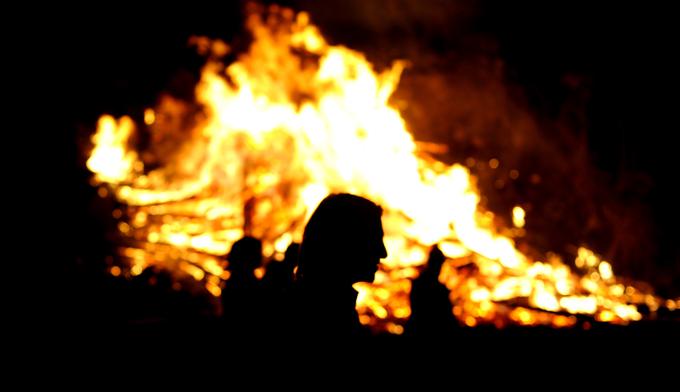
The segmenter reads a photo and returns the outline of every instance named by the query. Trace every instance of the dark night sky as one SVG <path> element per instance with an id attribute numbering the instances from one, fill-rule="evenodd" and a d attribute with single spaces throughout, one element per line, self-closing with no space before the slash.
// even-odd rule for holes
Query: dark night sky
<path id="1" fill-rule="evenodd" d="M 588 79 L 591 100 L 588 106 L 588 141 L 594 165 L 614 176 L 639 171 L 653 180 L 653 187 L 641 198 L 651 205 L 660 249 L 660 263 L 680 266 L 675 230 L 679 209 L 674 191 L 678 167 L 673 134 L 678 128 L 676 116 L 679 90 L 676 32 L 669 5 L 622 5 L 617 2 L 595 6 L 583 1 L 535 1 L 517 2 L 465 1 L 456 2 L 411 0 L 378 2 L 340 1 L 317 2 L 300 0 L 283 2 L 307 10 L 334 42 L 360 47 L 408 33 L 422 38 L 422 45 L 436 53 L 466 46 L 464 37 L 474 35 L 490 37 L 507 67 L 507 77 L 523 87 L 528 101 L 537 111 L 548 116 L 558 108 L 562 99 L 561 82 L 564 74 L 576 74 Z M 185 45 L 188 35 L 199 34 L 232 39 L 241 29 L 241 15 L 239 1 L 216 9 L 157 9 L 106 5 L 91 9 L 61 10 L 65 17 L 44 26 L 45 59 L 49 64 L 55 80 L 56 104 L 66 116 L 59 130 L 60 142 L 73 159 L 79 154 L 73 141 L 79 136 L 78 128 L 92 126 L 98 115 L 105 112 L 120 115 L 149 105 L 180 69 L 194 71 L 200 62 Z M 82 182 L 84 174 L 75 158 L 64 165 L 74 174 L 71 179 L 76 192 L 68 202 L 82 215 L 82 206 L 91 195 Z"/>

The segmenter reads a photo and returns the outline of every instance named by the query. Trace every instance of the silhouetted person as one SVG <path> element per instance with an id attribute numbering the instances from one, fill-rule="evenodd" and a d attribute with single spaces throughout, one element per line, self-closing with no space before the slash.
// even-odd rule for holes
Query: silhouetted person
<path id="1" fill-rule="evenodd" d="M 290 291 L 293 285 L 294 277 L 294 270 L 298 263 L 300 244 L 296 243 L 291 243 L 286 250 L 283 260 L 279 262 L 277 261 L 273 261 L 268 264 L 266 273 L 263 279 L 263 283 L 267 290 L 275 294 L 278 293 L 284 293 Z"/>
<path id="2" fill-rule="evenodd" d="M 261 283 L 255 274 L 255 270 L 262 265 L 262 244 L 258 239 L 246 236 L 234 243 L 228 255 L 228 270 L 231 274 L 222 291 L 222 300 L 223 316 L 227 329 L 236 334 L 255 334 L 263 328 L 264 316 L 266 312 L 264 308 Z"/>
<path id="3" fill-rule="evenodd" d="M 412 281 L 412 285 L 410 297 L 411 307 L 411 315 L 405 327 L 406 335 L 421 337 L 450 337 L 457 324 L 455 317 L 452 312 L 452 305 L 449 298 L 449 291 L 439 280 L 439 274 L 446 257 L 435 245 L 430 252 L 427 264 L 418 277 Z"/>
<path id="4" fill-rule="evenodd" d="M 290 329 L 296 327 L 290 320 L 296 317 L 293 312 L 292 304 L 294 281 L 294 270 L 298 263 L 300 244 L 296 243 L 291 243 L 288 247 L 282 261 L 271 261 L 267 266 L 267 270 L 262 280 L 265 298 L 264 301 L 268 319 L 266 324 L 270 327 L 267 332 L 267 336 L 281 337 L 285 339 L 295 332 Z"/>
<path id="5" fill-rule="evenodd" d="M 332 194 L 323 200 L 312 215 L 304 231 L 296 277 L 299 325 L 298 333 L 308 336 L 312 335 L 333 336 L 365 336 L 368 332 L 359 322 L 357 313 L 355 309 L 358 292 L 353 288 L 353 284 L 359 282 L 372 282 L 379 263 L 387 254 L 383 241 L 383 232 L 381 220 L 382 210 L 379 206 L 364 198 L 348 194 Z"/>

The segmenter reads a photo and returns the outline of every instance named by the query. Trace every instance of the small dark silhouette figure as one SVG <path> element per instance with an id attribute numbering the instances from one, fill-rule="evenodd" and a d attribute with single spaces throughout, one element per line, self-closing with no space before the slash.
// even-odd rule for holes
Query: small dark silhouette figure
<path id="1" fill-rule="evenodd" d="M 228 255 L 228 270 L 231 274 L 222 291 L 222 300 L 223 318 L 228 329 L 236 333 L 246 333 L 253 334 L 263 327 L 264 316 L 266 312 L 264 308 L 261 283 L 254 271 L 262 265 L 262 244 L 258 239 L 246 236 L 234 243 Z"/>
<path id="2" fill-rule="evenodd" d="M 296 277 L 298 309 L 299 325 L 298 332 L 307 335 L 365 336 L 369 333 L 359 322 L 355 307 L 358 293 L 353 287 L 354 282 L 372 282 L 381 258 L 388 256 L 383 241 L 383 230 L 381 221 L 382 209 L 370 200 L 350 194 L 332 194 L 323 200 L 312 215 L 305 229 L 300 251 L 300 257 Z"/>
<path id="3" fill-rule="evenodd" d="M 452 332 L 458 324 L 452 312 L 452 305 L 449 298 L 449 291 L 439 280 L 439 274 L 446 257 L 435 245 L 430 252 L 427 264 L 419 276 L 413 280 L 410 297 L 411 307 L 411 315 L 405 327 L 406 335 L 417 337 L 451 337 Z"/>
<path id="4" fill-rule="evenodd" d="M 291 243 L 286 250 L 283 260 L 279 262 L 273 261 L 268 264 L 266 273 L 263 279 L 263 283 L 267 290 L 273 294 L 277 294 L 289 292 L 292 288 L 294 279 L 294 270 L 298 263 L 300 244 L 296 243 Z"/>
<path id="5" fill-rule="evenodd" d="M 294 270 L 298 263 L 300 244 L 296 243 L 291 243 L 288 247 L 282 261 L 271 261 L 267 266 L 267 270 L 262 281 L 264 289 L 265 303 L 268 319 L 266 323 L 270 328 L 266 333 L 267 337 L 272 337 L 289 338 L 295 331 L 290 329 L 295 327 L 295 323 L 291 322 L 291 318 L 295 318 L 292 308 L 292 303 L 291 301 L 294 296 Z"/>

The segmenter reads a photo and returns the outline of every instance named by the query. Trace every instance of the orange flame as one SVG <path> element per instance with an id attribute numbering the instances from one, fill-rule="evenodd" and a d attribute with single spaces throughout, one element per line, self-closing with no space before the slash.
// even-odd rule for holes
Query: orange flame
<path id="1" fill-rule="evenodd" d="M 229 46 L 202 37 L 191 39 L 204 53 L 211 53 L 195 93 L 204 110 L 192 117 L 181 103 L 168 98 L 145 112 L 144 121 L 155 140 L 172 140 L 145 154 L 160 165 L 145 172 L 140 153 L 127 147 L 135 127 L 130 118 L 101 117 L 93 142 L 95 146 L 87 163 L 97 182 L 108 185 L 119 201 L 128 206 L 119 228 L 127 244 L 119 251 L 131 264 L 131 274 L 139 274 L 145 266 L 156 264 L 188 274 L 204 284 L 217 297 L 222 283 L 229 275 L 220 259 L 235 241 L 246 233 L 262 239 L 266 257 L 279 258 L 289 243 L 299 241 L 308 216 L 327 193 L 340 191 L 360 194 L 384 206 L 385 243 L 390 257 L 384 260 L 373 284 L 360 284 L 357 305 L 361 321 L 398 334 L 409 315 L 410 280 L 416 277 L 431 245 L 438 244 L 448 259 L 439 278 L 451 291 L 452 312 L 467 326 L 481 323 L 568 326 L 576 324 L 575 314 L 588 314 L 602 321 L 622 323 L 642 318 L 635 304 L 659 307 L 659 298 L 618 282 L 609 263 L 581 247 L 575 262 L 580 274 L 575 273 L 554 254 L 544 261 L 532 260 L 517 249 L 512 239 L 499 234 L 492 222 L 493 215 L 478 208 L 480 196 L 466 167 L 441 163 L 419 148 L 400 113 L 387 102 L 397 86 L 404 64 L 399 63 L 378 74 L 362 54 L 344 47 L 329 45 L 304 12 L 296 15 L 288 9 L 272 7 L 266 20 L 258 13 L 249 14 L 247 25 L 255 38 L 248 52 L 226 67 L 219 61 Z M 523 227 L 525 212 L 517 206 L 513 212 L 516 227 Z"/>

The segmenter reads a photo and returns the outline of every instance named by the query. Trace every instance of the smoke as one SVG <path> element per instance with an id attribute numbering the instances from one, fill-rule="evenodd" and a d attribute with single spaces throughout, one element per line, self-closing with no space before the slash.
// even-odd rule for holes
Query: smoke
<path id="1" fill-rule="evenodd" d="M 495 213 L 500 225 L 511 228 L 511 208 L 517 204 L 527 211 L 526 235 L 520 241 L 520 246 L 539 255 L 550 250 L 570 258 L 581 244 L 591 246 L 612 262 L 617 273 L 649 281 L 665 290 L 673 290 L 673 280 L 659 278 L 659 270 L 678 277 L 677 249 L 660 242 L 659 232 L 665 229 L 657 216 L 650 196 L 655 190 L 655 173 L 626 167 L 622 156 L 610 150 L 617 145 L 623 150 L 632 147 L 621 143 L 615 124 L 602 123 L 617 118 L 611 115 L 612 107 L 602 103 L 616 93 L 607 90 L 597 63 L 597 48 L 603 39 L 617 34 L 615 27 L 600 36 L 594 33 L 602 20 L 599 11 L 579 4 L 550 7 L 533 4 L 495 6 L 483 1 L 445 1 L 389 0 L 377 2 L 351 1 L 316 2 L 302 0 L 289 2 L 295 8 L 308 11 L 330 40 L 362 51 L 377 67 L 386 66 L 395 59 L 406 59 L 409 63 L 392 102 L 401 110 L 417 140 L 444 144 L 448 150 L 441 159 L 466 163 L 478 178 L 484 205 Z M 675 256 L 675 264 L 666 260 Z M 604 63 L 615 61 L 614 55 Z"/>

